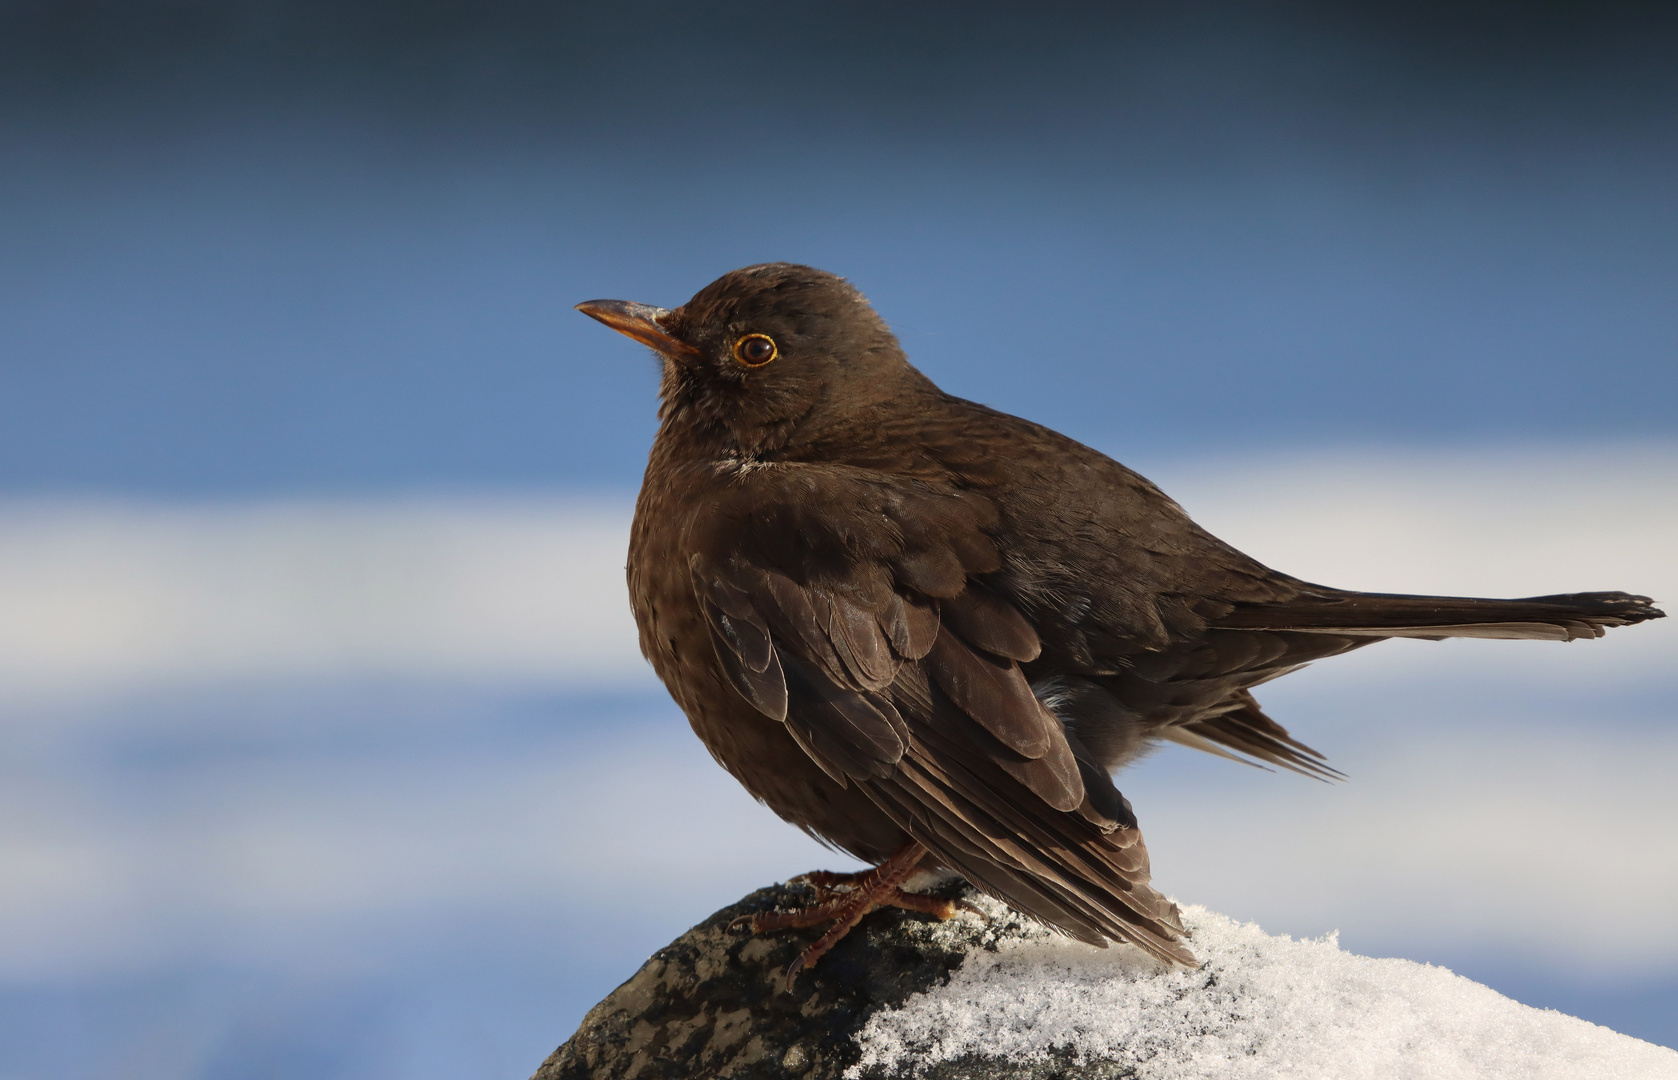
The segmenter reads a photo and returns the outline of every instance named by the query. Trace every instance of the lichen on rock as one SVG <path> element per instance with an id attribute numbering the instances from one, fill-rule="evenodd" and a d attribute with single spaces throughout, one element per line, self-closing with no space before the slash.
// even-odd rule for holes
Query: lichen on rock
<path id="1" fill-rule="evenodd" d="M 801 886 L 781 885 L 758 891 L 715 914 L 658 952 L 631 978 L 589 1012 L 576 1034 L 543 1063 L 533 1080 L 673 1080 L 696 1077 L 822 1080 L 840 1077 L 862 1060 L 856 1036 L 869 1018 L 947 980 L 974 950 L 993 948 L 1005 937 L 1046 932 L 1002 907 L 986 901 L 991 919 L 966 912 L 947 922 L 893 908 L 872 913 L 811 970 L 801 973 L 790 992 L 782 990 L 787 966 L 822 932 L 818 929 L 759 935 L 729 926 L 738 916 L 810 903 L 813 892 Z"/>

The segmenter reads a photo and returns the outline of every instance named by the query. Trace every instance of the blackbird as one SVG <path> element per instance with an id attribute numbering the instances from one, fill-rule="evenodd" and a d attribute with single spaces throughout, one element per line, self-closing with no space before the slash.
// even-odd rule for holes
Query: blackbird
<path id="1" fill-rule="evenodd" d="M 951 872 L 1024 913 L 1087 943 L 1128 942 L 1170 962 L 1193 963 L 1177 909 L 1153 887 L 1138 821 L 1110 774 L 1162 739 L 1328 778 L 1339 774 L 1261 710 L 1250 688 L 1312 662 L 1392 637 L 1572 640 L 1662 616 L 1648 598 L 1614 591 L 1505 600 L 1363 593 L 1316 585 L 1266 567 L 1204 531 L 1154 485 L 1105 455 L 1043 426 L 945 393 L 909 363 L 895 336 L 862 295 L 842 278 L 805 266 L 772 262 L 726 273 L 676 310 L 605 299 L 576 308 L 655 350 L 662 362 L 659 423 L 636 508 L 626 570 L 642 650 L 710 752 L 757 800 L 818 839 L 877 867 L 861 875 L 817 875 L 810 908 L 756 916 L 755 929 L 833 924 L 788 972 L 788 983 L 871 909 L 889 903 L 949 917 L 951 903 L 901 888 L 915 869 Z"/>

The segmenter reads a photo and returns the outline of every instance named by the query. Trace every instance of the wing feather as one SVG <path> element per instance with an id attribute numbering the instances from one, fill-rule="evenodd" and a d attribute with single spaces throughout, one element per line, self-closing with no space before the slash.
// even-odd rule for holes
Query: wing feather
<path id="1" fill-rule="evenodd" d="M 752 625 L 732 618 L 707 603 L 705 609 L 714 649 L 725 674 L 731 683 L 752 705 L 766 716 L 777 721 L 786 721 L 789 706 L 788 689 L 777 651 L 772 646 L 762 670 L 746 657 L 751 650 L 742 651 L 741 642 L 753 640 L 752 635 L 741 630 Z"/>
<path id="2" fill-rule="evenodd" d="M 822 677 L 813 667 L 789 653 L 781 656 L 788 689 L 787 729 L 818 765 L 838 782 L 887 777 L 907 749 L 908 729 L 895 707 L 881 695 L 842 688 Z"/>
<path id="3" fill-rule="evenodd" d="M 971 645 L 997 656 L 1021 662 L 1036 660 L 1042 650 L 1041 642 L 1036 631 L 1017 608 L 1003 601 L 981 584 L 971 581 L 965 590 L 942 605 L 942 622 Z"/>
<path id="4" fill-rule="evenodd" d="M 852 680 L 871 690 L 882 690 L 892 682 L 898 665 L 876 615 L 859 607 L 841 596 L 834 596 L 827 600 L 826 611 L 828 636 Z"/>
<path id="5" fill-rule="evenodd" d="M 1028 758 L 1040 758 L 1049 752 L 1060 732 L 1060 724 L 1032 694 L 1031 688 L 1015 663 L 970 649 L 952 634 L 940 634 L 927 657 L 927 667 L 935 682 L 963 712 L 969 715 L 1010 749 Z"/>
<path id="6" fill-rule="evenodd" d="M 896 653 L 905 660 L 919 660 L 927 655 L 939 634 L 941 623 L 941 611 L 937 601 L 910 596 L 895 595 L 883 607 L 879 617 L 881 626 Z"/>
<path id="7" fill-rule="evenodd" d="M 742 547 L 738 539 L 752 530 L 729 529 L 730 544 L 699 545 L 713 555 L 693 562 L 694 585 L 726 677 L 758 711 L 777 720 L 818 767 L 840 784 L 857 787 L 940 860 L 979 887 L 1069 934 L 1091 942 L 1128 941 L 1176 962 L 1189 962 L 1175 908 L 1149 885 L 1147 853 L 1129 806 L 1074 734 L 1037 699 L 1020 665 L 1038 659 L 1043 645 L 1031 620 L 987 576 L 999 570 L 1001 558 L 986 529 L 995 525 L 995 510 L 971 495 L 919 491 L 862 499 L 847 518 L 843 499 L 833 499 L 825 525 L 806 497 L 798 511 L 772 511 L 776 519 L 796 520 L 801 546 L 788 544 L 779 529 L 774 547 Z"/>

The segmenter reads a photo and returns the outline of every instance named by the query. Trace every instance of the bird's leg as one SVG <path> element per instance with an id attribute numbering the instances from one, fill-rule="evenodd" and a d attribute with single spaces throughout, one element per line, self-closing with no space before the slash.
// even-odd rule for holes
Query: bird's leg
<path id="1" fill-rule="evenodd" d="M 911 875 L 928 852 L 920 843 L 911 840 L 878 867 L 854 874 L 819 872 L 804 877 L 817 887 L 823 897 L 817 904 L 789 911 L 761 912 L 748 918 L 754 933 L 832 923 L 827 932 L 807 949 L 788 967 L 785 989 L 790 990 L 798 973 L 812 966 L 847 934 L 865 915 L 881 907 L 893 906 L 934 915 L 942 920 L 953 917 L 964 905 L 932 895 L 905 892 L 900 885 Z M 849 885 L 848 891 L 835 892 L 836 886 Z"/>

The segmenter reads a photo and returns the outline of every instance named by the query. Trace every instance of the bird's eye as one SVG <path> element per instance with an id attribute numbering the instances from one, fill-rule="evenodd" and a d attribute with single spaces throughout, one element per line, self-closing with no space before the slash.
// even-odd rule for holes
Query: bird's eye
<path id="1" fill-rule="evenodd" d="M 778 348 L 772 338 L 762 334 L 749 334 L 738 339 L 734 344 L 733 353 L 736 360 L 744 366 L 754 368 L 764 366 L 778 357 Z"/>

